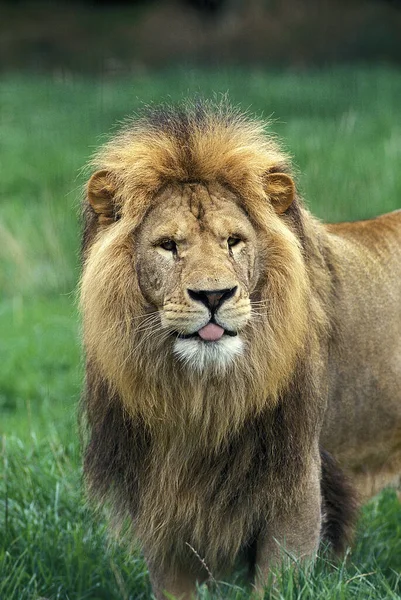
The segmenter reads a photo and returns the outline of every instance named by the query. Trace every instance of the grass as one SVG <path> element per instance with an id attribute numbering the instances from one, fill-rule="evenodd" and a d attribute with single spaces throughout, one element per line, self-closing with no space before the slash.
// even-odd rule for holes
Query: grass
<path id="1" fill-rule="evenodd" d="M 81 484 L 79 441 L 76 424 L 76 409 L 82 377 L 78 322 L 74 292 L 79 270 L 79 239 L 78 206 L 84 177 L 80 169 L 114 123 L 146 102 L 156 102 L 201 92 L 205 95 L 229 91 L 232 101 L 273 119 L 272 129 L 283 137 L 298 166 L 300 186 L 312 210 L 325 221 L 368 217 L 399 207 L 401 195 L 401 122 L 400 117 L 401 73 L 393 70 L 360 68 L 310 73 L 293 73 L 176 71 L 157 76 L 111 81 L 10 76 L 0 80 L 0 161 L 1 167 L 0 268 L 0 437 L 0 600 L 84 600 L 150 599 L 151 595 L 146 569 L 138 551 L 131 554 L 108 540 L 102 514 L 94 515 L 84 502 Z M 313 572 L 296 577 L 291 569 L 278 575 L 279 585 L 271 592 L 271 599 L 373 600 L 401 598 L 401 509 L 393 492 L 387 490 L 363 509 L 355 545 L 346 563 L 332 566 L 327 558 L 320 558 Z M 247 599 L 248 592 L 237 582 L 220 584 L 216 592 L 202 591 L 202 598 Z"/>

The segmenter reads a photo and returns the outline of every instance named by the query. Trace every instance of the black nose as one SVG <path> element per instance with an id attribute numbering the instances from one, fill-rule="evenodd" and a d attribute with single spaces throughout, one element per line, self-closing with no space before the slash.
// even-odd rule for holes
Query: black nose
<path id="1" fill-rule="evenodd" d="M 223 303 L 234 295 L 237 289 L 237 285 L 235 287 L 227 289 L 215 290 L 193 290 L 189 289 L 187 290 L 189 295 L 193 300 L 198 301 L 204 304 L 211 312 L 215 312 Z"/>

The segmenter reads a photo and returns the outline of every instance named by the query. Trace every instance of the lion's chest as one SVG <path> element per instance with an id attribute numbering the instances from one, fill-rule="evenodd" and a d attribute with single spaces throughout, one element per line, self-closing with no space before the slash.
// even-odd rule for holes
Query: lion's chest
<path id="1" fill-rule="evenodd" d="M 261 505 L 266 519 L 268 514 L 269 496 L 268 472 L 267 463 L 263 467 L 246 441 L 214 454 L 188 451 L 185 445 L 172 447 L 163 453 L 160 448 L 152 451 L 140 478 L 140 499 L 136 521 L 137 534 L 146 547 L 148 542 L 158 553 L 186 555 L 190 546 L 207 559 L 211 565 L 233 562 L 240 549 L 250 541 L 260 527 Z"/>

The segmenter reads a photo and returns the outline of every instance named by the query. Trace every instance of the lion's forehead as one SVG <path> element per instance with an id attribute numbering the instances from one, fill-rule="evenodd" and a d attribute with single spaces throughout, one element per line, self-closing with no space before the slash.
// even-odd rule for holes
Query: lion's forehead
<path id="1" fill-rule="evenodd" d="M 151 233 L 156 237 L 172 236 L 178 241 L 192 235 L 202 239 L 211 234 L 216 237 L 234 233 L 238 230 L 245 230 L 249 235 L 253 228 L 249 220 L 234 195 L 220 186 L 207 186 L 203 184 L 185 184 L 180 186 L 172 186 L 163 191 L 155 200 L 154 205 L 145 219 L 143 224 L 149 235 Z"/>

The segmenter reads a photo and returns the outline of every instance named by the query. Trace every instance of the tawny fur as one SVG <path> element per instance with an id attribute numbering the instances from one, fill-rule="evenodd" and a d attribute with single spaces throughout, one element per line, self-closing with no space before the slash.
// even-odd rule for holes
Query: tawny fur
<path id="1" fill-rule="evenodd" d="M 343 312 L 353 312 L 347 302 L 345 277 L 348 243 L 338 243 L 336 230 L 327 229 L 309 214 L 297 197 L 283 214 L 274 209 L 275 196 L 280 193 L 269 173 L 291 174 L 290 160 L 273 137 L 265 133 L 264 125 L 222 104 L 213 106 L 206 103 L 177 110 L 162 108 L 132 121 L 99 152 L 92 164 L 103 173 L 91 182 L 92 206 L 85 205 L 84 264 L 81 292 L 87 371 L 85 406 L 90 437 L 86 453 L 85 470 L 90 490 L 101 500 L 109 498 L 121 520 L 128 514 L 150 564 L 169 562 L 196 572 L 196 560 L 189 544 L 219 573 L 234 563 L 239 552 L 253 543 L 266 527 L 302 506 L 310 485 L 311 464 L 319 465 L 319 440 L 336 456 L 334 407 L 319 439 L 327 402 L 332 402 L 335 377 L 346 334 L 342 326 Z M 171 340 L 165 335 L 150 335 L 146 323 L 159 327 L 139 282 L 143 259 L 138 245 L 143 227 L 171 197 L 199 200 L 205 192 L 215 202 L 227 198 L 242 209 L 256 232 L 256 251 L 259 275 L 249 297 L 261 306 L 256 323 L 242 331 L 247 355 L 235 360 L 223 373 L 211 369 L 204 373 L 181 367 L 171 349 Z M 398 261 L 400 253 L 399 217 L 396 225 L 384 225 Z M 341 465 L 352 475 L 361 465 L 340 460 Z M 364 261 L 363 247 L 355 260 Z"/>

